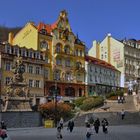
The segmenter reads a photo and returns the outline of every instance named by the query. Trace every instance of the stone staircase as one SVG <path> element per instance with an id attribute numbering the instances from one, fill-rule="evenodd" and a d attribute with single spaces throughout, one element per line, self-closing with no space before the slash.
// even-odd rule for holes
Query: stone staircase
<path id="1" fill-rule="evenodd" d="M 108 122 L 109 120 L 109 125 L 125 125 L 136 124 L 140 124 L 140 114 L 136 109 L 134 102 L 134 96 L 126 96 L 125 99 L 126 102 L 122 104 L 123 103 L 119 103 L 119 105 L 117 101 L 110 102 L 112 101 L 107 101 L 106 107 L 107 106 L 110 108 L 107 111 L 100 108 L 96 109 L 97 110 L 92 110 L 89 112 L 81 112 L 77 118 L 75 120 L 75 126 L 85 126 L 85 119 L 87 115 L 89 117 L 87 118 L 93 117 L 94 119 L 99 118 L 101 121 L 103 118 L 107 118 Z M 125 119 L 123 120 L 121 120 L 121 113 L 120 113 L 123 108 L 125 111 Z"/>

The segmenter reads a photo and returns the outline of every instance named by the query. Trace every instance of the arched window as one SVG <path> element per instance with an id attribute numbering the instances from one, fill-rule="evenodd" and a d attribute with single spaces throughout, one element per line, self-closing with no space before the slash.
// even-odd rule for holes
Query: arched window
<path id="1" fill-rule="evenodd" d="M 60 89 L 57 85 L 57 87 L 55 86 L 51 86 L 49 89 L 49 96 L 55 96 L 56 93 L 58 97 L 59 94 L 60 96 Z"/>
<path id="2" fill-rule="evenodd" d="M 61 51 L 61 46 L 62 46 L 59 42 L 56 46 L 56 51 L 55 49 L 56 53 L 60 53 Z"/>

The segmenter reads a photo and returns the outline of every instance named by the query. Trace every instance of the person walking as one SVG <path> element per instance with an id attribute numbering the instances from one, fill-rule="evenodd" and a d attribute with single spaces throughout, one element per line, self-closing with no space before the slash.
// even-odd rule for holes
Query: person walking
<path id="1" fill-rule="evenodd" d="M 122 108 L 121 115 L 121 119 L 124 120 L 125 114 L 124 108 L 123 110 Z"/>
<path id="2" fill-rule="evenodd" d="M 85 118 L 85 122 L 86 128 L 88 126 L 89 122 L 89 117 L 87 115 Z"/>
<path id="3" fill-rule="evenodd" d="M 7 129 L 6 125 L 4 121 L 1 121 L 1 129 L 5 129 L 6 130 Z"/>
<path id="4" fill-rule="evenodd" d="M 56 136 L 58 140 L 61 140 L 63 137 L 61 131 L 61 127 L 59 127 L 61 126 L 57 127 L 57 132 Z"/>
<path id="5" fill-rule="evenodd" d="M 94 128 L 96 133 L 100 132 L 99 131 L 100 122 L 99 118 L 97 118 L 94 123 Z"/>
<path id="6" fill-rule="evenodd" d="M 120 96 L 118 96 L 118 97 L 117 100 L 118 98 L 118 103 L 120 103 Z"/>
<path id="7" fill-rule="evenodd" d="M 74 127 L 74 121 L 72 119 L 70 122 L 69 120 L 68 127 L 68 131 L 69 129 L 71 133 L 72 132 Z"/>
<path id="8" fill-rule="evenodd" d="M 59 124 L 61 128 L 62 129 L 63 129 L 63 125 L 64 121 L 62 117 L 61 118 Z"/>
<path id="9" fill-rule="evenodd" d="M 103 131 L 105 134 L 108 133 L 108 122 L 106 118 L 103 118 L 102 123 L 102 127 Z"/>
<path id="10" fill-rule="evenodd" d="M 90 124 L 87 124 L 86 136 L 86 140 L 90 140 L 91 138 L 92 132 L 92 128 L 91 130 Z"/>

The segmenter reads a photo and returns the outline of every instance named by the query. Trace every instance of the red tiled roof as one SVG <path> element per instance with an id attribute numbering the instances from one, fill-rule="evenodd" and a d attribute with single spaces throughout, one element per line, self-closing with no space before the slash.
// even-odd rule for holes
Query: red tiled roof
<path id="1" fill-rule="evenodd" d="M 59 22 L 56 22 L 50 25 L 49 24 L 45 24 L 41 22 L 40 22 L 37 27 L 38 31 L 43 30 L 41 29 L 45 29 L 47 32 L 48 33 L 50 34 L 51 33 L 53 29 L 57 28 L 57 23 Z"/>
<path id="2" fill-rule="evenodd" d="M 93 63 L 99 65 L 113 70 L 117 70 L 118 71 L 114 66 L 104 61 L 97 58 L 86 55 L 85 60 Z"/>

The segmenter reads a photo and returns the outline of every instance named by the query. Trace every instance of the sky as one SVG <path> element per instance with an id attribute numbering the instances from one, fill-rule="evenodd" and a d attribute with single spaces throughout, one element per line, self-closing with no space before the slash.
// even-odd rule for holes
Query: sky
<path id="1" fill-rule="evenodd" d="M 51 24 L 55 22 L 59 16 L 59 12 L 65 9 L 68 13 L 69 22 L 71 26 L 73 32 L 78 35 L 80 39 L 84 42 L 88 48 L 92 47 L 93 40 L 102 41 L 108 33 L 111 33 L 112 37 L 117 38 L 115 39 L 134 38 L 140 41 L 140 0 L 0 0 L 0 25 L 8 27 L 19 27 L 24 26 L 27 22 L 32 21 L 37 25 L 39 22 L 43 22 L 47 24 Z"/>

